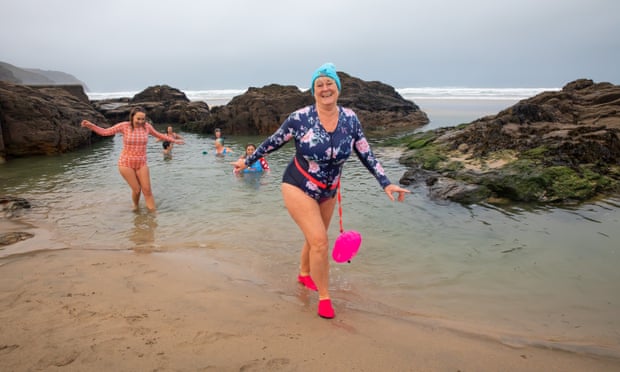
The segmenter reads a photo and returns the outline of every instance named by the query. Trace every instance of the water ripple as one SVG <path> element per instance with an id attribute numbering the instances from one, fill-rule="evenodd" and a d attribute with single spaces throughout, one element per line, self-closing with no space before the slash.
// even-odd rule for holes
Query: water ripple
<path id="1" fill-rule="evenodd" d="M 454 203 L 437 204 L 429 200 L 424 186 L 416 186 L 403 204 L 390 202 L 376 182 L 355 158 L 346 165 L 342 189 L 345 228 L 359 230 L 363 238 L 362 249 L 350 265 L 331 265 L 334 295 L 349 306 L 394 314 L 415 314 L 475 325 L 481 328 L 499 327 L 518 339 L 545 339 L 555 336 L 583 344 L 617 343 L 620 307 L 619 233 L 620 199 L 616 197 L 565 208 L 525 205 L 497 206 L 482 204 L 465 207 Z M 259 272 L 268 285 L 279 288 L 284 280 L 293 280 L 298 267 L 298 257 L 303 238 L 284 207 L 280 192 L 280 178 L 295 149 L 289 145 L 268 157 L 272 172 L 252 177 L 234 177 L 229 163 L 239 157 L 246 142 L 260 143 L 261 137 L 231 137 L 226 139 L 234 154 L 224 159 L 213 156 L 213 138 L 184 132 L 186 145 L 174 147 L 172 160 L 164 160 L 160 143 L 150 142 L 148 153 L 153 189 L 158 208 L 157 213 L 131 212 L 130 191 L 118 173 L 116 163 L 120 149 L 120 137 L 96 144 L 89 148 L 62 156 L 19 159 L 1 165 L 0 189 L 5 193 L 28 198 L 34 207 L 19 220 L 50 231 L 50 247 L 152 251 L 200 249 L 221 260 L 231 260 Z M 397 181 L 405 170 L 398 162 L 399 149 L 375 148 L 389 177 Z M 332 242 L 338 233 L 338 217 L 334 215 L 329 235 Z"/>

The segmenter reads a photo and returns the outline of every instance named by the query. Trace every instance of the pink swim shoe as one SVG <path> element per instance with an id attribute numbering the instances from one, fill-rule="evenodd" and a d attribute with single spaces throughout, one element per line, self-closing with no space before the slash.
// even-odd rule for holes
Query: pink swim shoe
<path id="1" fill-rule="evenodd" d="M 318 315 L 326 319 L 331 319 L 335 317 L 335 313 L 331 303 L 331 299 L 323 299 L 325 300 L 320 300 L 318 306 Z"/>
<path id="2" fill-rule="evenodd" d="M 312 279 L 310 275 L 305 276 L 299 275 L 298 276 L 298 282 L 302 284 L 309 289 L 315 291 L 319 290 L 318 289 Z"/>

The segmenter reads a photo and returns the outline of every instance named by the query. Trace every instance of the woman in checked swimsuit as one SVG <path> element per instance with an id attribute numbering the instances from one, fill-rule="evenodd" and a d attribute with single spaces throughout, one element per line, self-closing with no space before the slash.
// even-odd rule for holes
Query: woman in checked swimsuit
<path id="1" fill-rule="evenodd" d="M 139 107 L 135 107 L 130 111 L 129 121 L 119 123 L 109 128 L 102 128 L 86 120 L 81 121 L 81 126 L 90 129 L 100 136 L 111 136 L 121 132 L 123 136 L 123 147 L 118 162 L 119 171 L 130 187 L 132 191 L 133 210 L 137 210 L 139 205 L 140 196 L 143 192 L 147 209 L 154 211 L 156 208 L 154 198 L 152 193 L 149 169 L 147 163 L 147 157 L 146 153 L 149 133 L 159 139 L 177 144 L 184 144 L 182 140 L 162 134 L 154 129 L 151 124 L 146 122 L 146 115 L 145 110 Z"/>
<path id="2" fill-rule="evenodd" d="M 310 87 L 316 103 L 298 110 L 290 115 L 276 132 L 261 144 L 252 155 L 233 163 L 237 171 L 246 168 L 265 155 L 278 149 L 291 140 L 295 140 L 296 154 L 284 172 L 281 188 L 285 204 L 292 218 L 303 232 L 305 239 L 301 254 L 300 272 L 297 280 L 310 290 L 319 290 L 318 315 L 324 318 L 333 318 L 335 314 L 331 302 L 328 289 L 329 261 L 328 229 L 336 201 L 335 197 L 340 180 L 343 165 L 353 151 L 379 183 L 390 200 L 395 200 L 393 193 L 398 193 L 398 200 L 402 202 L 409 191 L 391 183 L 370 148 L 356 114 L 352 110 L 336 105 L 342 87 L 334 66 L 328 62 L 316 70 L 312 78 Z"/>

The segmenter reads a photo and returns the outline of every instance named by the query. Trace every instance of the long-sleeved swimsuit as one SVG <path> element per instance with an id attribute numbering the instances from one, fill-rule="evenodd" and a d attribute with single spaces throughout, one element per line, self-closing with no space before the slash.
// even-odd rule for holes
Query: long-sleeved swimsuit
<path id="1" fill-rule="evenodd" d="M 320 121 L 315 105 L 311 105 L 291 113 L 274 134 L 265 140 L 245 162 L 248 167 L 263 156 L 278 149 L 292 139 L 295 139 L 296 154 L 284 172 L 283 181 L 298 187 L 311 197 L 320 202 L 333 197 L 336 193 L 342 171 L 342 167 L 353 151 L 364 165 L 377 180 L 383 189 L 390 184 L 382 166 L 375 157 L 363 132 L 360 121 L 354 112 L 350 109 L 338 107 L 339 113 L 337 126 L 333 132 L 326 131 Z"/>
<path id="2" fill-rule="evenodd" d="M 145 123 L 143 127 L 132 128 L 131 123 L 127 121 L 119 123 L 109 128 L 102 128 L 95 125 L 90 128 L 99 136 L 111 136 L 121 132 L 123 136 L 123 147 L 118 162 L 118 166 L 127 167 L 137 170 L 147 164 L 147 151 L 148 135 L 150 134 L 162 140 L 166 141 L 175 142 L 174 138 L 158 132 L 149 123 Z"/>

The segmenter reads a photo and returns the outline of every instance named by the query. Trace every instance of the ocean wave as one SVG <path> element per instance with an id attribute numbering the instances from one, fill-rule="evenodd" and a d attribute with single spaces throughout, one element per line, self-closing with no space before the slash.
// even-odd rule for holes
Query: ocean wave
<path id="1" fill-rule="evenodd" d="M 405 99 L 433 99 L 444 100 L 449 99 L 472 100 L 519 100 L 531 97 L 545 91 L 558 91 L 560 88 L 475 88 L 453 87 L 425 87 L 421 88 L 408 88 L 396 89 Z"/>

